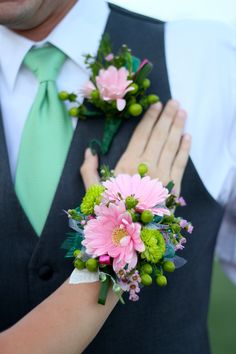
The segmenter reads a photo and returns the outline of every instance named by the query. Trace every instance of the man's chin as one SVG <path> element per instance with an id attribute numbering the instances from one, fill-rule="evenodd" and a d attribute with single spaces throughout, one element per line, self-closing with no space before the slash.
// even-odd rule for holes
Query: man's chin
<path id="1" fill-rule="evenodd" d="M 35 15 L 44 0 L 0 0 L 0 24 L 10 28 L 17 29 L 23 28 L 28 19 L 30 20 L 31 17 Z"/>

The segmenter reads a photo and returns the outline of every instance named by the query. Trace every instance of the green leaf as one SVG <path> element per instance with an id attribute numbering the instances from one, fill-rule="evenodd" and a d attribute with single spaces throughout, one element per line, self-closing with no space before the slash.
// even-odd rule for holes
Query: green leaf
<path id="1" fill-rule="evenodd" d="M 141 85 L 145 78 L 147 78 L 150 73 L 151 73 L 153 66 L 150 62 L 146 63 L 140 70 L 141 71 L 138 71 L 136 75 L 135 82 L 136 83 L 139 85 Z"/>
<path id="2" fill-rule="evenodd" d="M 118 131 L 122 122 L 122 118 L 115 117 L 114 119 L 110 119 L 105 121 L 104 131 L 102 140 L 101 145 L 101 152 L 104 156 L 109 150 L 109 149 L 114 137 Z"/>
<path id="3" fill-rule="evenodd" d="M 125 66 L 129 72 L 130 74 L 132 71 L 132 65 L 133 65 L 132 61 L 132 57 L 131 53 L 127 51 L 124 55 L 125 62 Z"/>
<path id="4" fill-rule="evenodd" d="M 65 256 L 67 258 L 73 257 L 73 253 L 76 249 L 80 249 L 81 247 L 81 243 L 83 239 L 81 235 L 81 234 L 74 232 L 76 233 L 68 233 L 67 236 L 68 236 L 64 242 L 62 243 L 61 248 L 67 250 L 69 250 L 68 251 Z"/>
<path id="5" fill-rule="evenodd" d="M 173 181 L 170 181 L 167 185 L 166 187 L 168 190 L 170 194 L 172 190 L 173 190 L 174 186 L 175 185 Z"/>
<path id="6" fill-rule="evenodd" d="M 132 56 L 132 72 L 136 73 L 141 63 L 140 59 L 134 56 Z"/>
<path id="7" fill-rule="evenodd" d="M 98 303 L 102 305 L 105 305 L 107 296 L 109 290 L 110 282 L 110 277 L 108 276 L 105 281 L 101 282 L 100 283 L 100 290 L 99 294 Z"/>
<path id="8" fill-rule="evenodd" d="M 86 110 L 87 111 L 83 111 L 83 116 L 87 117 L 91 117 L 101 115 L 101 112 L 99 111 L 94 111 L 96 110 L 92 111 Z"/>
<path id="9" fill-rule="evenodd" d="M 112 52 L 112 47 L 110 37 L 108 33 L 104 33 L 104 34 L 101 40 L 99 47 L 97 56 L 97 60 L 101 63 L 103 60 L 103 58 Z"/>

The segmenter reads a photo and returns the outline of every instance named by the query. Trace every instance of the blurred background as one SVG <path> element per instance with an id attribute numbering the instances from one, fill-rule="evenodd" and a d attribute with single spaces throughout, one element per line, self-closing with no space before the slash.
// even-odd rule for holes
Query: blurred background
<path id="1" fill-rule="evenodd" d="M 216 20 L 236 26 L 236 0 L 167 0 L 163 1 L 159 0 L 110 0 L 110 2 L 136 12 L 144 14 L 164 21 L 168 21 L 188 19 L 193 19 Z M 209 318 L 210 339 L 211 341 L 213 354 L 236 354 L 236 286 L 230 282 L 222 271 L 218 262 L 214 263 L 214 270 L 210 305 Z M 236 61 L 236 52 L 235 59 Z"/>
<path id="2" fill-rule="evenodd" d="M 167 0 L 163 1 L 159 0 L 109 0 L 113 3 L 119 5 L 128 9 L 148 15 L 165 21 L 183 19 L 204 19 L 217 20 L 229 23 L 236 24 L 236 0 Z"/>

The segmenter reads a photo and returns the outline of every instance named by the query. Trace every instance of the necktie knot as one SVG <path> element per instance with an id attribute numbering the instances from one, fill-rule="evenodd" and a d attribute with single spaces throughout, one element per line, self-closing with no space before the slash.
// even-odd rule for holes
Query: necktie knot
<path id="1" fill-rule="evenodd" d="M 25 57 L 24 61 L 24 65 L 35 74 L 39 81 L 39 82 L 50 81 L 54 81 L 56 80 L 60 70 L 66 59 L 66 55 L 61 51 L 57 48 L 51 45 L 40 48 L 33 48 L 29 51 Z"/>

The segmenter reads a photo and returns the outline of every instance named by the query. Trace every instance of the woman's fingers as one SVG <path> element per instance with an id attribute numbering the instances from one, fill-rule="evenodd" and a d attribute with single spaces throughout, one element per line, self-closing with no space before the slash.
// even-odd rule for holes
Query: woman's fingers
<path id="1" fill-rule="evenodd" d="M 158 168 L 162 170 L 170 171 L 174 160 L 179 149 L 185 123 L 187 117 L 187 113 L 183 110 L 182 109 L 178 110 L 171 127 L 165 143 L 162 151 L 160 157 L 158 164 Z"/>
<path id="2" fill-rule="evenodd" d="M 182 179 L 188 160 L 191 147 L 191 137 L 189 134 L 185 134 L 182 138 L 180 145 L 179 150 L 173 163 L 172 169 L 171 172 L 171 177 L 172 179 L 175 183 L 175 189 L 177 194 L 179 195 L 181 186 Z"/>
<path id="3" fill-rule="evenodd" d="M 163 147 L 169 134 L 169 131 L 172 125 L 174 119 L 179 108 L 179 103 L 174 100 L 170 100 L 167 104 L 162 112 L 158 121 L 154 127 L 151 135 L 148 141 L 143 155 L 147 161 L 158 163 L 156 162 L 158 161 Z"/>
<path id="4" fill-rule="evenodd" d="M 159 102 L 155 104 L 154 104 L 149 108 L 140 122 L 136 128 L 132 136 L 127 148 L 126 153 L 131 155 L 140 156 L 143 152 L 146 146 L 152 132 L 154 126 L 161 112 L 162 108 L 162 104 Z"/>
<path id="5" fill-rule="evenodd" d="M 85 158 L 80 170 L 84 185 L 86 190 L 93 184 L 99 183 L 100 180 L 98 172 L 98 157 L 97 155 L 93 155 L 90 149 L 88 147 L 85 151 Z"/>
<path id="6" fill-rule="evenodd" d="M 115 169 L 115 173 L 127 173 L 132 174 L 136 173 L 138 164 L 142 162 L 148 163 L 149 167 L 149 173 L 152 178 L 158 177 L 165 185 L 172 179 L 175 183 L 176 192 L 179 193 L 183 175 L 188 159 L 191 143 L 191 137 L 187 134 L 182 136 L 184 126 L 186 118 L 186 112 L 179 108 L 179 102 L 172 100 L 170 100 L 161 114 L 162 104 L 156 104 L 150 107 L 142 120 L 137 127 L 126 150 L 118 162 Z M 81 173 L 84 183 L 86 189 L 95 183 L 99 183 L 98 164 L 98 157 L 93 155 L 90 149 L 87 149 L 85 153 L 85 159 L 81 169 Z"/>

